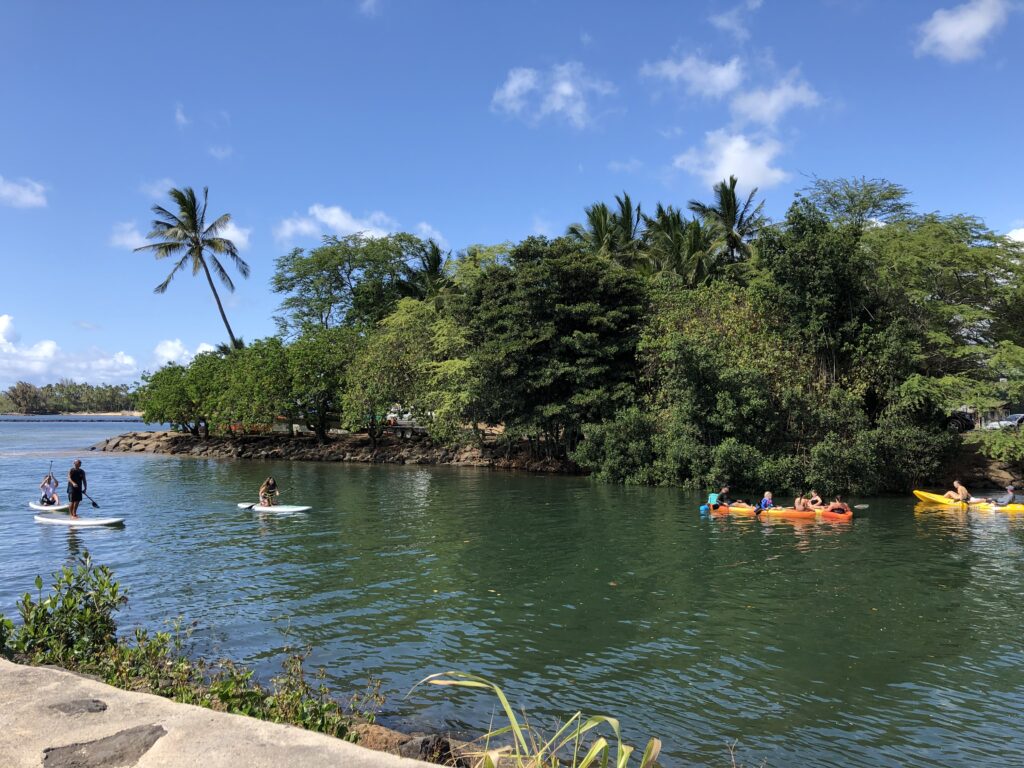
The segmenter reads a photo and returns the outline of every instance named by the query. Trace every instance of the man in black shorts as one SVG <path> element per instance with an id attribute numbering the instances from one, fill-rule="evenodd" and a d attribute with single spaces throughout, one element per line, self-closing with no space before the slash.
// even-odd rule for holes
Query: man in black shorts
<path id="1" fill-rule="evenodd" d="M 68 481 L 67 492 L 70 505 L 69 513 L 71 518 L 77 518 L 77 509 L 83 497 L 83 493 L 87 490 L 87 483 L 85 471 L 81 469 L 81 461 L 76 459 L 68 474 Z"/>

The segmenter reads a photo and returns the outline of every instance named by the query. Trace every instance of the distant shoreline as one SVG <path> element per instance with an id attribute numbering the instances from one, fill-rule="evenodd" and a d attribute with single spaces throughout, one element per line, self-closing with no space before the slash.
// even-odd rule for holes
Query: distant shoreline
<path id="1" fill-rule="evenodd" d="M 89 412 L 45 414 L 30 414 L 4 413 L 0 414 L 0 421 L 37 421 L 41 422 L 70 421 L 87 421 L 91 419 L 99 421 L 121 421 L 130 422 L 141 421 L 142 412 L 137 411 L 120 411 L 116 412 Z"/>

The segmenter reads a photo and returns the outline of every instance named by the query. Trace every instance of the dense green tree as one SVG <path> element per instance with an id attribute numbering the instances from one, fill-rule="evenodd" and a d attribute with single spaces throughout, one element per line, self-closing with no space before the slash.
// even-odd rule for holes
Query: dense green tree
<path id="1" fill-rule="evenodd" d="M 154 372 L 143 374 L 141 386 L 138 391 L 138 404 L 143 414 L 143 419 L 150 423 L 168 423 L 174 427 L 198 436 L 204 419 L 198 403 L 190 396 L 186 384 L 188 369 L 184 366 L 171 362 Z"/>
<path id="2" fill-rule="evenodd" d="M 321 442 L 326 442 L 331 419 L 340 417 L 341 399 L 349 366 L 355 354 L 359 341 L 357 332 L 350 328 L 326 328 L 311 326 L 286 349 L 287 364 L 290 377 L 290 395 L 298 415 L 315 434 Z"/>
<path id="3" fill-rule="evenodd" d="M 650 272 L 660 275 L 675 274 L 683 277 L 689 287 L 693 287 L 707 280 L 714 271 L 714 262 L 712 229 L 696 219 L 684 219 L 680 210 L 671 206 L 665 207 L 658 203 L 654 217 L 645 217 L 645 231 L 644 238 L 647 264 Z"/>
<path id="4" fill-rule="evenodd" d="M 285 347 L 279 338 L 268 338 L 254 341 L 243 349 L 237 350 L 230 355 L 229 375 L 224 378 L 225 385 L 218 399 L 218 414 L 225 422 L 239 425 L 246 430 L 271 427 L 278 416 L 293 418 L 296 414 L 295 402 L 291 390 L 291 379 Z"/>
<path id="5" fill-rule="evenodd" d="M 228 334 L 233 349 L 237 344 L 212 277 L 211 270 L 229 291 L 234 292 L 233 281 L 218 256 L 227 256 L 243 277 L 248 277 L 250 270 L 248 265 L 238 254 L 235 244 L 221 235 L 231 220 L 230 214 L 223 214 L 210 224 L 206 223 L 208 188 L 204 187 L 201 203 L 191 187 L 182 189 L 172 188 L 168 193 L 178 209 L 177 215 L 157 204 L 152 209 L 157 216 L 147 237 L 159 241 L 134 249 L 138 251 L 151 251 L 157 259 L 180 256 L 167 278 L 153 290 L 157 293 L 163 294 L 178 271 L 190 264 L 193 276 L 202 271 L 205 275 Z"/>
<path id="6" fill-rule="evenodd" d="M 625 192 L 620 196 L 616 196 L 616 208 L 612 209 L 607 204 L 599 202 L 585 208 L 586 224 L 576 223 L 568 227 L 566 236 L 581 244 L 589 251 L 610 257 L 624 266 L 631 267 L 637 266 L 641 247 L 642 225 L 644 218 L 639 204 L 634 206 L 629 195 Z"/>
<path id="7" fill-rule="evenodd" d="M 451 271 L 450 254 L 445 254 L 433 239 L 427 241 L 426 248 L 416 255 L 416 261 L 405 266 L 403 275 L 398 282 L 399 293 L 404 297 L 441 303 L 443 297 L 453 286 Z"/>
<path id="8" fill-rule="evenodd" d="M 414 265 L 428 266 L 431 258 L 429 245 L 413 235 L 402 233 L 379 237 L 358 233 L 342 237 L 326 236 L 322 245 L 307 252 L 297 248 L 276 260 L 271 284 L 274 292 L 284 295 L 275 319 L 282 336 L 295 337 L 308 327 L 332 328 L 344 325 L 356 327 L 376 324 L 390 313 L 408 285 Z M 417 287 L 428 288 L 426 275 L 415 277 Z M 435 286 L 439 284 L 436 275 L 430 279 Z"/>
<path id="9" fill-rule="evenodd" d="M 454 309 L 453 317 L 466 328 L 474 376 L 474 398 L 488 423 L 505 425 L 507 433 L 528 435 L 536 447 L 548 455 L 566 455 L 580 439 L 582 423 L 603 421 L 632 400 L 635 380 L 634 358 L 639 322 L 645 296 L 639 277 L 602 255 L 590 252 L 568 237 L 552 241 L 535 237 L 521 242 L 511 253 L 508 264 L 498 264 L 467 289 Z"/>
<path id="10" fill-rule="evenodd" d="M 29 382 L 19 381 L 7 389 L 6 396 L 12 403 L 16 411 L 23 414 L 45 413 L 52 410 L 46 399 L 42 390 Z"/>
<path id="11" fill-rule="evenodd" d="M 868 179 L 864 177 L 854 178 L 824 179 L 816 178 L 810 186 L 801 192 L 816 208 L 822 211 L 834 222 L 841 224 L 851 224 L 859 228 L 888 223 L 911 216 L 914 208 L 908 199 L 908 192 L 906 188 L 883 179 Z"/>

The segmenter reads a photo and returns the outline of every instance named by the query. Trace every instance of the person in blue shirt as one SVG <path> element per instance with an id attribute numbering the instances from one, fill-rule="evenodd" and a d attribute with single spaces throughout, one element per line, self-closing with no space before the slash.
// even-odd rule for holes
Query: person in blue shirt
<path id="1" fill-rule="evenodd" d="M 771 491 L 766 491 L 763 497 L 756 506 L 757 510 L 756 515 L 763 511 L 774 507 L 773 499 L 773 495 Z"/>
<path id="2" fill-rule="evenodd" d="M 991 503 L 997 506 L 1006 506 L 1010 504 L 1022 503 L 1021 496 L 1015 492 L 1015 489 L 1013 485 L 1008 485 L 1005 489 L 1005 494 L 1001 496 L 991 499 Z"/>
<path id="3" fill-rule="evenodd" d="M 718 493 L 709 493 L 707 503 L 707 505 L 711 511 L 715 511 L 721 506 L 728 506 L 737 502 L 729 497 L 730 488 L 727 486 L 723 486 Z"/>

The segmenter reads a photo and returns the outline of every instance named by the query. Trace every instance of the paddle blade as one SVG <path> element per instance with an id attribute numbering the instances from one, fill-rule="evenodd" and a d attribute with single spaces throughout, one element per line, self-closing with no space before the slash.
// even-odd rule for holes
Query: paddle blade
<path id="1" fill-rule="evenodd" d="M 858 504 L 853 506 L 853 509 L 860 510 L 867 509 L 871 505 L 867 504 Z"/>

